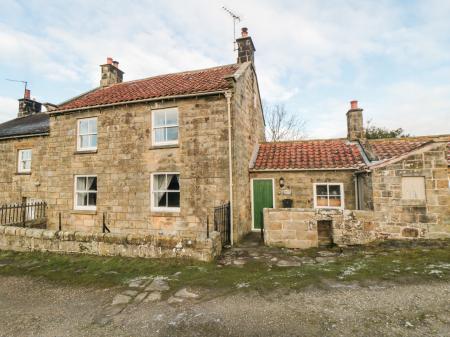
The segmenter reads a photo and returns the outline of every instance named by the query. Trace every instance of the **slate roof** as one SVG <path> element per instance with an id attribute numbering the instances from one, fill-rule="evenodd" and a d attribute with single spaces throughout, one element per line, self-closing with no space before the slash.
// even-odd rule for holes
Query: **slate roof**
<path id="1" fill-rule="evenodd" d="M 268 142 L 260 144 L 258 152 L 252 170 L 266 170 L 289 169 L 295 170 L 310 169 L 357 169 L 365 165 L 364 160 L 357 145 L 344 139 L 332 139 L 328 140 L 311 140 L 283 142 Z"/>
<path id="2" fill-rule="evenodd" d="M 17 118 L 4 123 L 0 124 L 0 139 L 5 138 L 25 136 L 31 135 L 44 134 L 49 133 L 49 115 L 46 113 L 39 113 L 28 116 Z"/>
<path id="3" fill-rule="evenodd" d="M 122 103 L 138 100 L 181 95 L 192 94 L 198 94 L 229 89 L 230 85 L 226 78 L 232 76 L 240 67 L 239 63 L 206 69 L 161 75 L 144 79 L 120 83 L 106 87 L 95 89 L 85 94 L 75 98 L 60 105 L 57 111 L 61 111 L 86 107 L 117 103 Z"/>

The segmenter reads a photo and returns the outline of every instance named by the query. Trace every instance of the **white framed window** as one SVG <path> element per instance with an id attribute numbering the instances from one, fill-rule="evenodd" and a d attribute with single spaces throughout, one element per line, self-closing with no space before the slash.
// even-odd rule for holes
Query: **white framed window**
<path id="1" fill-rule="evenodd" d="M 30 173 L 31 171 L 32 155 L 32 151 L 33 150 L 29 149 L 18 150 L 18 173 Z"/>
<path id="2" fill-rule="evenodd" d="M 152 141 L 153 145 L 174 145 L 178 144 L 179 134 L 178 112 L 178 108 L 167 108 L 165 109 L 152 110 Z"/>
<path id="3" fill-rule="evenodd" d="M 96 117 L 92 118 L 80 119 L 77 122 L 77 151 L 93 151 L 97 150 L 97 118 Z"/>
<path id="4" fill-rule="evenodd" d="M 152 211 L 173 212 L 180 212 L 180 194 L 179 173 L 175 173 L 156 173 L 152 174 L 151 179 L 151 199 Z"/>
<path id="5" fill-rule="evenodd" d="M 74 209 L 79 210 L 96 210 L 97 198 L 97 176 L 93 175 L 76 175 L 74 183 L 75 187 L 74 198 Z"/>
<path id="6" fill-rule="evenodd" d="M 336 208 L 343 209 L 345 204 L 344 203 L 344 191 L 342 183 L 314 183 L 314 208 Z"/>
<path id="7" fill-rule="evenodd" d="M 425 178 L 422 176 L 410 176 L 408 177 L 402 177 L 402 199 L 411 200 L 425 200 Z"/>

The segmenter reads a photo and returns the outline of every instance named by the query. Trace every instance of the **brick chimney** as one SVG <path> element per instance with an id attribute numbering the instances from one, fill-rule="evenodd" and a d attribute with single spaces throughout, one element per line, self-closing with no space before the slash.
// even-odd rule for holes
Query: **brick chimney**
<path id="1" fill-rule="evenodd" d="M 350 102 L 350 109 L 347 113 L 347 138 L 352 141 L 364 139 L 365 137 L 363 125 L 363 109 L 358 107 L 358 101 L 354 100 Z"/>
<path id="2" fill-rule="evenodd" d="M 100 86 L 103 87 L 110 86 L 110 85 L 123 82 L 123 76 L 124 72 L 123 71 L 119 69 L 119 62 L 114 60 L 110 57 L 107 57 L 107 61 L 106 64 L 100 65 L 101 69 L 101 75 Z"/>
<path id="3" fill-rule="evenodd" d="M 238 48 L 238 54 L 237 63 L 242 63 L 250 61 L 250 62 L 254 62 L 254 56 L 255 48 L 252 39 L 248 34 L 248 28 L 244 27 L 241 30 L 241 37 L 236 39 L 236 41 Z"/>
<path id="4" fill-rule="evenodd" d="M 33 99 L 31 99 L 31 93 L 29 89 L 25 89 L 24 96 L 24 97 L 18 100 L 19 102 L 19 108 L 18 117 L 28 116 L 33 114 L 40 113 L 41 111 L 42 104 Z"/>

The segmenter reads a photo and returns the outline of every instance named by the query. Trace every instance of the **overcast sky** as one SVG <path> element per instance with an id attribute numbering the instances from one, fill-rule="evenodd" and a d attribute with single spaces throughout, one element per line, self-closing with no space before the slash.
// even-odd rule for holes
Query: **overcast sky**
<path id="1" fill-rule="evenodd" d="M 19 83 L 7 82 L 6 78 L 27 80 L 33 97 L 42 102 L 59 103 L 98 85 L 100 77 L 99 66 L 109 55 L 118 60 L 127 81 L 159 74 L 207 67 L 235 62 L 232 19 L 220 8 L 224 4 L 243 17 L 237 28 L 247 26 L 257 49 L 255 58 L 262 98 L 269 103 L 283 103 L 292 112 L 300 115 L 307 123 L 308 138 L 344 137 L 346 133 L 346 112 L 352 99 L 359 99 L 366 120 L 372 119 L 373 124 L 393 128 L 402 127 L 408 132 L 415 135 L 450 133 L 450 0 L 397 1 L 330 1 L 197 0 L 159 1 L 88 1 L 0 0 L 0 122 L 14 118 L 17 112 L 17 99 L 23 95 L 23 88 Z"/>

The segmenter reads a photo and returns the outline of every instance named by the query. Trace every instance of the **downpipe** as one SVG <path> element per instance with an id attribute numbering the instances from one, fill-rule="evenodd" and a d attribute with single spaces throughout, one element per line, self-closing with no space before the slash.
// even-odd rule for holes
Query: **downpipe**
<path id="1" fill-rule="evenodd" d="M 230 211 L 230 245 L 233 246 L 234 231 L 233 210 L 233 181 L 232 158 L 232 134 L 231 111 L 231 102 L 232 94 L 230 91 L 226 91 L 225 96 L 227 100 L 227 104 L 228 126 L 228 139 L 229 161 L 229 189 Z"/>

